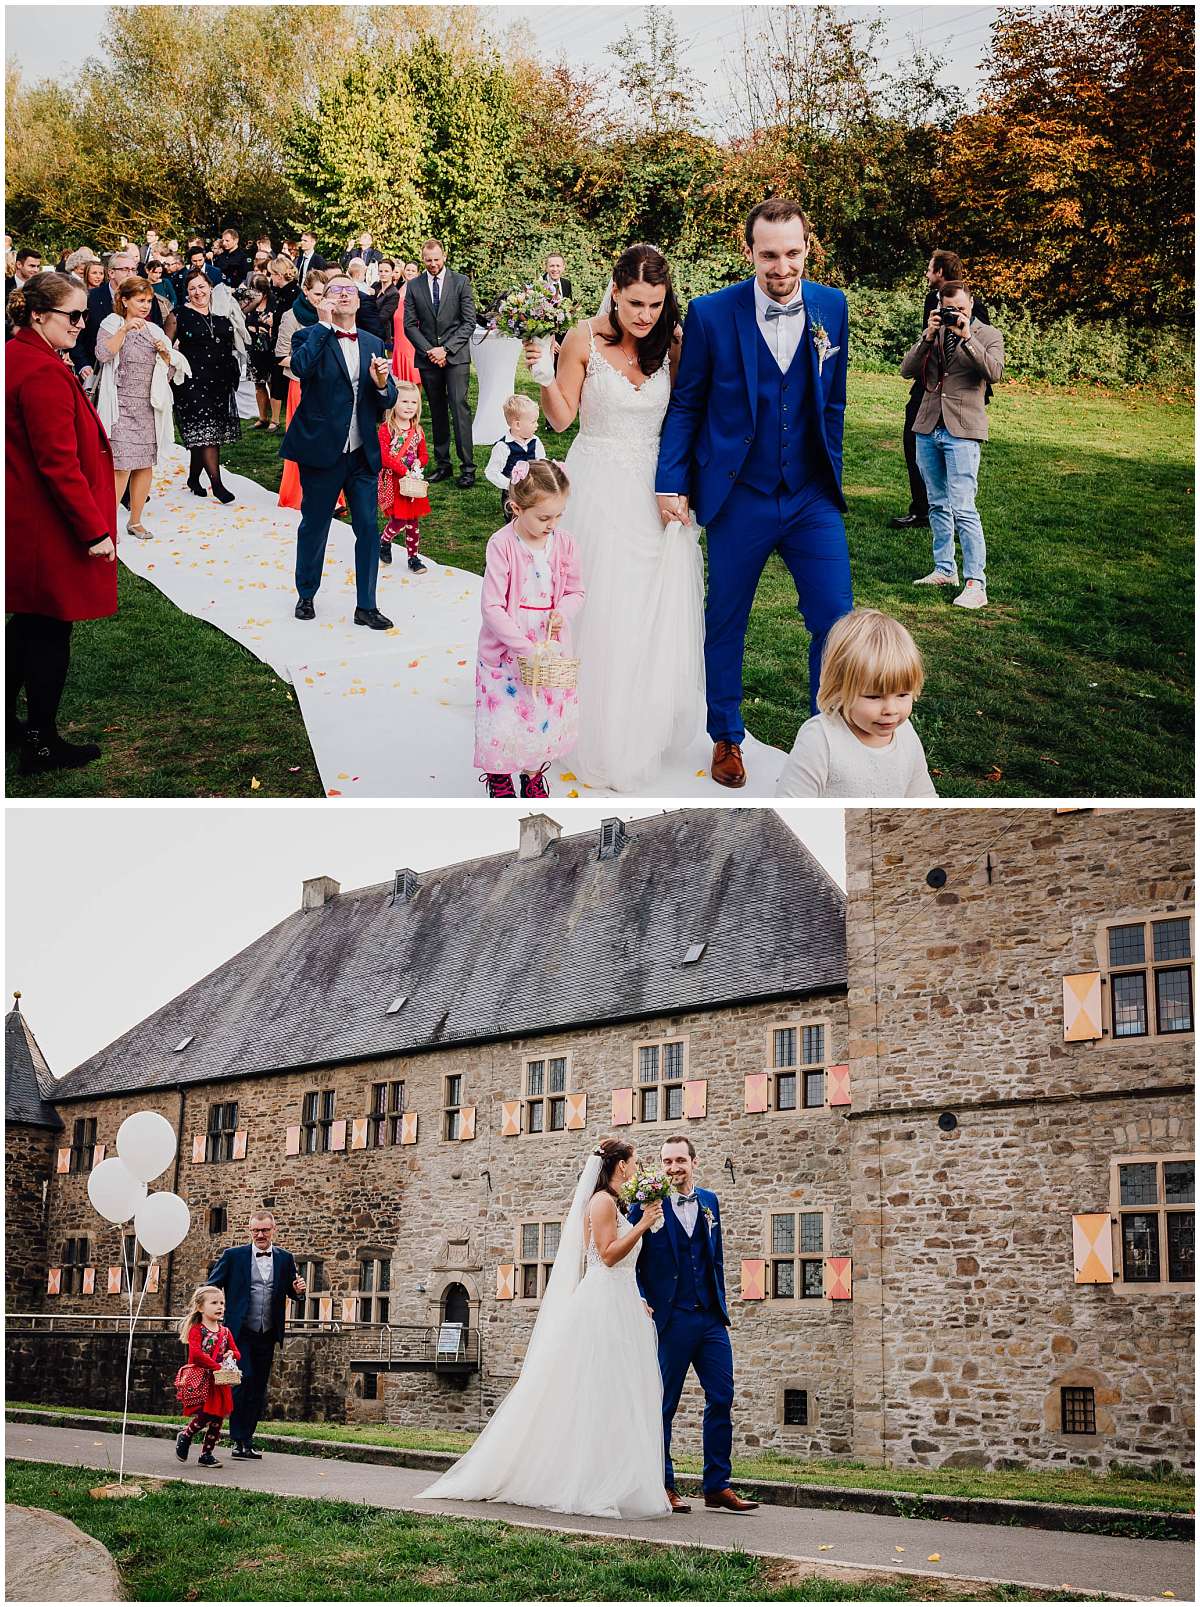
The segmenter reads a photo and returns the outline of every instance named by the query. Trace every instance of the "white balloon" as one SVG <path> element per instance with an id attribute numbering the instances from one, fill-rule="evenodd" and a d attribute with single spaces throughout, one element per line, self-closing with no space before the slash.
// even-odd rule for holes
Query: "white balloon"
<path id="1" fill-rule="evenodd" d="M 90 1172 L 87 1185 L 88 1196 L 93 1206 L 102 1217 L 115 1224 L 125 1223 L 133 1215 L 147 1194 L 146 1184 L 132 1173 L 122 1160 L 115 1156 L 103 1161 Z"/>
<path id="2" fill-rule="evenodd" d="M 147 1110 L 130 1115 L 121 1125 L 118 1131 L 116 1145 L 118 1154 L 133 1175 L 148 1183 L 161 1174 L 174 1158 L 177 1147 L 175 1132 L 170 1123 L 159 1113 Z"/>
<path id="3" fill-rule="evenodd" d="M 190 1213 L 186 1202 L 172 1192 L 161 1191 L 149 1194 L 137 1210 L 134 1218 L 136 1237 L 145 1250 L 152 1256 L 161 1256 L 173 1251 L 185 1238 L 190 1228 Z"/>

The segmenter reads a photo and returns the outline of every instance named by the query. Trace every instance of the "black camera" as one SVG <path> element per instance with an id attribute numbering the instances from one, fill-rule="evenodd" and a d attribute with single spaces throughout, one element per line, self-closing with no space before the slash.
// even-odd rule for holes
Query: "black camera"
<path id="1" fill-rule="evenodd" d="M 967 323 L 966 317 L 959 309 L 940 300 L 937 311 L 939 312 L 941 328 L 956 334 L 961 334 L 965 328 Z"/>

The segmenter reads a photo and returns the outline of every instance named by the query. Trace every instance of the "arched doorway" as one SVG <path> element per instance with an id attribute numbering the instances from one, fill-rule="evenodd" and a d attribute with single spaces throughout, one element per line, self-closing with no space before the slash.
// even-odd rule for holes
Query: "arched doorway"
<path id="1" fill-rule="evenodd" d="M 464 1335 L 469 1327 L 470 1313 L 470 1301 L 468 1292 L 462 1284 L 456 1282 L 448 1285 L 443 1294 L 441 1322 L 461 1323 Z"/>

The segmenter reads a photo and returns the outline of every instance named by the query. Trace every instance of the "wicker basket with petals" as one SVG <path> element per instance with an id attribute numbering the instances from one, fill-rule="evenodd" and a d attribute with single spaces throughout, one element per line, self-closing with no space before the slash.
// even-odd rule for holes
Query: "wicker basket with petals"
<path id="1" fill-rule="evenodd" d="M 540 644 L 526 654 L 518 655 L 516 660 L 522 684 L 534 690 L 547 689 L 571 690 L 577 687 L 580 660 L 549 650 L 549 644 Z"/>

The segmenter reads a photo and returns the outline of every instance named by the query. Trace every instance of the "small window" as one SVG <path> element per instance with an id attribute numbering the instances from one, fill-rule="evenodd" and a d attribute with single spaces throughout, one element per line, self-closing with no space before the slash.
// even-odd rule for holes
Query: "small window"
<path id="1" fill-rule="evenodd" d="M 137 1239 L 135 1233 L 123 1236 L 124 1253 L 121 1277 L 121 1292 L 127 1295 L 130 1291 L 130 1271 L 133 1275 L 133 1293 L 138 1296 L 143 1292 L 149 1272 L 150 1258 Z"/>
<path id="2" fill-rule="evenodd" d="M 1157 1286 L 1161 1289 L 1194 1283 L 1194 1159 L 1178 1156 L 1164 1159 L 1141 1157 L 1113 1161 L 1112 1207 L 1116 1216 L 1121 1282 L 1130 1287 Z"/>
<path id="3" fill-rule="evenodd" d="M 821 1023 L 808 1024 L 773 1028 L 771 1037 L 770 1108 L 780 1112 L 825 1108 L 826 1027 Z"/>
<path id="4" fill-rule="evenodd" d="M 396 998 L 388 1005 L 385 1014 L 392 1015 L 399 1013 L 407 1003 L 409 995 L 401 995 Z"/>
<path id="5" fill-rule="evenodd" d="M 359 1257 L 357 1266 L 358 1274 L 358 1288 L 355 1296 L 356 1306 L 356 1320 L 361 1323 L 387 1324 L 389 1320 L 390 1302 L 390 1280 L 391 1266 L 390 1259 L 377 1254 L 368 1254 Z"/>
<path id="6" fill-rule="evenodd" d="M 566 1093 L 568 1078 L 568 1056 L 558 1055 L 527 1060 L 523 1067 L 522 1100 L 522 1133 L 529 1134 L 566 1131 Z"/>
<path id="7" fill-rule="evenodd" d="M 94 1149 L 96 1144 L 97 1118 L 82 1118 L 74 1120 L 68 1170 L 73 1173 L 91 1172 Z"/>
<path id="8" fill-rule="evenodd" d="M 302 1149 L 304 1153 L 315 1153 L 329 1151 L 335 1108 L 335 1090 L 320 1090 L 305 1093 L 302 1103 Z"/>
<path id="9" fill-rule="evenodd" d="M 653 1123 L 662 1120 L 673 1122 L 681 1120 L 684 1112 L 685 1042 L 681 1039 L 672 1039 L 638 1046 L 637 1053 L 638 1092 L 636 1115 L 641 1123 Z"/>
<path id="10" fill-rule="evenodd" d="M 804 1390 L 784 1389 L 784 1409 L 783 1420 L 785 1426 L 808 1426 L 808 1392 Z"/>
<path id="11" fill-rule="evenodd" d="M 772 1213 L 769 1227 L 771 1276 L 770 1281 L 771 1297 L 775 1299 L 809 1299 L 823 1297 L 823 1266 L 825 1235 L 824 1214 L 820 1212 L 788 1212 Z"/>
<path id="12" fill-rule="evenodd" d="M 683 961 L 683 965 L 691 965 L 696 963 L 701 959 L 705 952 L 707 947 L 707 943 L 691 944 L 686 950 Z"/>
<path id="13" fill-rule="evenodd" d="M 205 1157 L 207 1162 L 219 1162 L 233 1159 L 234 1136 L 238 1126 L 238 1103 L 234 1101 L 211 1105 L 209 1111 L 206 1139 Z"/>
<path id="14" fill-rule="evenodd" d="M 379 1399 L 379 1373 L 372 1370 L 361 1373 L 362 1389 L 362 1399 L 374 1401 Z"/>
<path id="15" fill-rule="evenodd" d="M 1062 1411 L 1062 1433 L 1067 1434 L 1096 1434 L 1095 1391 L 1093 1387 L 1063 1387 L 1061 1391 Z"/>
<path id="16" fill-rule="evenodd" d="M 461 1107 L 463 1103 L 463 1075 L 455 1073 L 444 1078 L 443 1139 L 457 1141 L 461 1132 Z"/>
<path id="17" fill-rule="evenodd" d="M 1101 949 L 1107 960 L 1107 998 L 1108 1026 L 1113 1039 L 1170 1036 L 1194 1031 L 1193 976 L 1190 916 L 1174 916 L 1107 927 Z"/>
<path id="18" fill-rule="evenodd" d="M 90 1240 L 85 1236 L 66 1239 L 61 1258 L 61 1274 L 60 1293 L 65 1294 L 79 1294 L 83 1292 L 83 1279 L 84 1269 L 92 1263 Z"/>
<path id="19" fill-rule="evenodd" d="M 370 1147 L 384 1147 L 400 1144 L 402 1135 L 402 1119 L 405 1107 L 405 1083 L 401 1081 L 373 1084 L 368 1134 Z"/>
<path id="20" fill-rule="evenodd" d="M 180 1053 L 184 1051 L 194 1039 L 194 1035 L 189 1034 L 182 1039 L 174 1048 L 173 1053 Z"/>
<path id="21" fill-rule="evenodd" d="M 228 1229 L 228 1214 L 226 1205 L 209 1206 L 208 1215 L 208 1231 L 210 1235 L 225 1234 Z"/>
<path id="22" fill-rule="evenodd" d="M 297 1272 L 306 1284 L 306 1293 L 298 1314 L 302 1320 L 316 1322 L 319 1318 L 319 1297 L 328 1290 L 323 1259 L 310 1259 L 297 1261 Z"/>
<path id="23" fill-rule="evenodd" d="M 520 1225 L 519 1246 L 520 1251 L 517 1280 L 520 1299 L 540 1300 L 548 1283 L 554 1258 L 558 1250 L 561 1233 L 561 1224 L 556 1220 L 544 1222 L 527 1222 Z"/>

